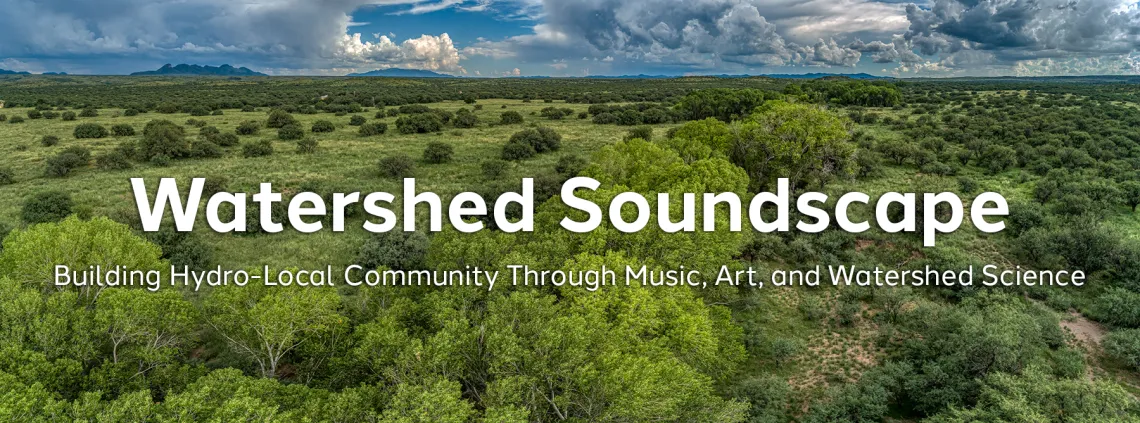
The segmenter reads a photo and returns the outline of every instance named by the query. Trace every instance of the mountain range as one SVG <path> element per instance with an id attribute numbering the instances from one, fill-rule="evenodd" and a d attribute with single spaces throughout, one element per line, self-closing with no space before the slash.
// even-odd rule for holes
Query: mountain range
<path id="1" fill-rule="evenodd" d="M 244 67 L 236 68 L 228 64 L 224 64 L 218 67 L 208 66 L 181 64 L 175 66 L 170 64 L 167 64 L 156 70 L 137 72 L 130 74 L 132 76 L 267 76 L 266 74 L 254 71 Z"/>
<path id="2" fill-rule="evenodd" d="M 0 69 L 0 75 L 30 75 L 30 73 L 28 72 L 11 71 L 11 70 Z"/>

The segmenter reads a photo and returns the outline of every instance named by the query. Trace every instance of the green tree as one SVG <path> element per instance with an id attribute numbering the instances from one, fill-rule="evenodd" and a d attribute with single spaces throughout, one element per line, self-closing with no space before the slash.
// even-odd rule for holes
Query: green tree
<path id="1" fill-rule="evenodd" d="M 304 342 L 311 342 L 346 322 L 338 312 L 339 300 L 335 290 L 319 288 L 271 288 L 259 285 L 242 287 L 229 287 L 214 289 L 204 301 L 202 313 L 211 327 L 230 344 L 235 353 L 246 357 L 255 362 L 263 377 L 275 378 L 286 356 Z"/>
<path id="2" fill-rule="evenodd" d="M 748 172 L 754 190 L 765 191 L 772 187 L 778 178 L 788 177 L 792 187 L 821 186 L 831 178 L 847 176 L 853 172 L 854 145 L 849 141 L 848 123 L 842 118 L 826 110 L 809 105 L 772 101 L 759 108 L 740 128 L 740 135 L 730 154 L 733 162 Z"/>

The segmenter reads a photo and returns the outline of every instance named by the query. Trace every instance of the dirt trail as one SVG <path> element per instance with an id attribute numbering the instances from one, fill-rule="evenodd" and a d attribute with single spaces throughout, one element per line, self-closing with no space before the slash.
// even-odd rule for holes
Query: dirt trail
<path id="1" fill-rule="evenodd" d="M 1090 352 L 1099 352 L 1099 346 L 1106 334 L 1106 330 L 1101 325 L 1086 318 L 1080 314 L 1075 312 L 1069 312 L 1069 318 L 1060 322 L 1061 326 L 1071 332 L 1079 343 Z"/>

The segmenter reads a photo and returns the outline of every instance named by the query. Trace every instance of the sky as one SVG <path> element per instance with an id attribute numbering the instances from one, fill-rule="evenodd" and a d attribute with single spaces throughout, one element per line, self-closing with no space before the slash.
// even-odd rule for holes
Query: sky
<path id="1" fill-rule="evenodd" d="M 1140 8 L 1135 0 L 925 0 L 921 3 L 893 0 L 185 0 L 0 0 L 0 69 L 79 74 L 123 74 L 178 63 L 243 66 L 272 75 L 335 75 L 389 68 L 422 69 L 468 77 L 662 74 L 667 75 L 807 73 L 859 73 L 903 77 L 1088 75 L 1140 73 Z"/>

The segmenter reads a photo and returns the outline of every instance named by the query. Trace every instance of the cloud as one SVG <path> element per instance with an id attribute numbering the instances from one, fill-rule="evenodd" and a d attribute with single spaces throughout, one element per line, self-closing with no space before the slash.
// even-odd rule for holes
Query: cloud
<path id="1" fill-rule="evenodd" d="M 867 6 L 880 15 L 892 15 L 895 19 L 866 20 L 841 18 L 851 14 L 850 10 L 844 12 L 826 2 L 810 2 L 800 5 L 777 4 L 775 0 L 656 0 L 636 1 L 602 0 L 545 0 L 545 21 L 534 26 L 532 33 L 496 41 L 480 40 L 463 51 L 465 55 L 510 54 L 528 61 L 540 62 L 582 56 L 612 60 L 698 68 L 714 68 L 726 66 L 751 67 L 798 65 L 819 66 L 852 66 L 859 62 L 861 52 L 839 43 L 829 34 L 835 27 L 812 26 L 804 17 L 819 14 L 850 23 L 859 22 L 861 30 L 870 32 L 906 29 L 902 7 L 890 5 Z M 799 42 L 787 39 L 779 27 L 760 11 L 781 10 L 778 20 L 787 21 L 800 37 L 818 36 Z M 841 0 L 842 4 L 855 7 L 874 4 L 853 0 Z"/>
<path id="2" fill-rule="evenodd" d="M 415 5 L 425 7 L 425 3 L 414 0 L 333 0 L 323 1 L 293 0 L 185 0 L 174 2 L 152 2 L 145 0 L 105 0 L 97 2 L 57 0 L 8 0 L 0 19 L 0 57 L 39 58 L 77 58 L 97 56 L 114 56 L 160 60 L 234 60 L 240 63 L 260 64 L 262 68 L 331 68 L 372 64 L 383 66 L 403 66 L 462 73 L 457 49 L 446 34 L 435 36 L 427 35 L 397 43 L 386 37 L 377 37 L 376 42 L 361 42 L 358 35 L 346 36 L 348 29 L 354 24 L 350 16 L 353 11 L 368 5 Z"/>
<path id="3" fill-rule="evenodd" d="M 992 51 L 996 58 L 1004 62 L 1017 62 L 1031 59 L 1110 55 L 1116 56 L 1134 51 L 1140 41 L 1140 15 L 1135 2 L 1115 0 L 934 0 L 929 10 L 913 5 L 907 7 L 907 18 L 910 24 L 905 36 L 922 54 L 954 53 L 964 50 Z"/>

